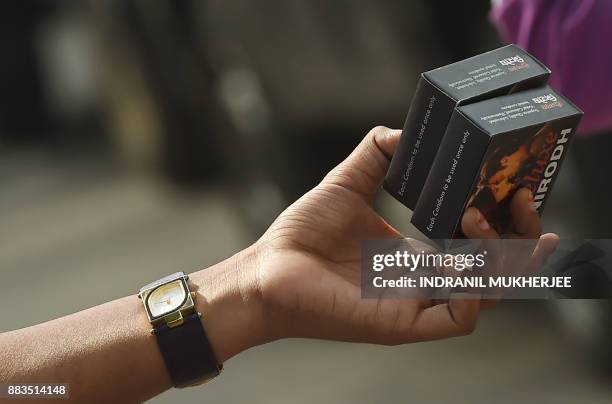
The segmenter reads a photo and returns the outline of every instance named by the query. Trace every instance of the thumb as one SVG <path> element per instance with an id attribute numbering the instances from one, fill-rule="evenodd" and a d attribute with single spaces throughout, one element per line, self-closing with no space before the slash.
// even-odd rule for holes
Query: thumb
<path id="1" fill-rule="evenodd" d="M 401 130 L 390 129 L 379 125 L 370 131 L 350 155 L 326 176 L 322 183 L 336 184 L 357 193 L 370 202 L 378 188 L 381 184 L 389 166 L 390 160 L 399 141 Z"/>

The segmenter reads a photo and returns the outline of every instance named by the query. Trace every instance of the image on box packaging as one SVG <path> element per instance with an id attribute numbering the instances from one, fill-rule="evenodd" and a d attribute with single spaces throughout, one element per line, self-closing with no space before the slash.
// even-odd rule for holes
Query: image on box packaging
<path id="1" fill-rule="evenodd" d="M 511 222 L 509 205 L 512 197 L 517 190 L 524 187 L 530 189 L 534 196 L 534 206 L 541 213 L 547 195 L 552 186 L 570 140 L 572 128 L 567 128 L 567 120 L 559 120 L 545 124 L 538 130 L 537 127 L 527 131 L 519 131 L 505 139 L 495 138 L 484 157 L 477 180 L 470 193 L 464 210 L 472 206 L 479 209 L 499 234 L 505 233 L 511 230 L 508 226 Z"/>

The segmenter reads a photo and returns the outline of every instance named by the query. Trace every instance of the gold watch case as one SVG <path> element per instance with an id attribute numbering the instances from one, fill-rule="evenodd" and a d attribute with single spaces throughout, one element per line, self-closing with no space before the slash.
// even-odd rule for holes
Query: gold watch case
<path id="1" fill-rule="evenodd" d="M 195 292 L 190 292 L 187 280 L 190 278 L 182 272 L 177 272 L 142 287 L 139 292 L 138 296 L 143 302 L 149 321 L 154 326 L 164 323 L 171 328 L 182 325 L 184 317 L 195 312 L 194 298 Z"/>

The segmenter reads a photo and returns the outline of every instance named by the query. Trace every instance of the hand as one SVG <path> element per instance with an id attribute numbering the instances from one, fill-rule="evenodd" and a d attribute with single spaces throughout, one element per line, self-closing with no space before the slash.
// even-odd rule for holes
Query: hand
<path id="1" fill-rule="evenodd" d="M 362 299 L 360 287 L 361 241 L 366 239 L 403 238 L 401 234 L 382 219 L 372 208 L 372 201 L 384 177 L 401 132 L 382 127 L 371 130 L 349 157 L 332 170 L 318 185 L 285 210 L 258 241 L 229 266 L 236 268 L 242 304 L 233 307 L 258 307 L 254 309 L 237 309 L 250 314 L 235 315 L 225 323 L 242 324 L 253 337 L 227 349 L 229 335 L 245 333 L 245 329 L 235 333 L 228 324 L 224 333 L 213 332 L 213 341 L 218 340 L 225 358 L 251 345 L 286 337 L 304 337 L 388 344 L 396 344 L 437 339 L 468 334 L 474 329 L 481 304 L 479 299 L 453 299 L 441 302 L 427 299 Z M 540 223 L 523 192 L 518 192 L 512 208 L 517 232 L 514 237 L 539 238 Z M 499 237 L 476 209 L 469 209 L 462 219 L 463 232 L 470 238 L 486 239 Z M 554 251 L 556 236 L 547 234 L 540 239 L 533 257 L 533 262 L 542 263 Z"/>
<path id="2" fill-rule="evenodd" d="M 350 156 L 329 173 L 320 184 L 301 198 L 280 215 L 260 241 L 265 255 L 261 260 L 258 277 L 261 296 L 274 329 L 281 336 L 308 337 L 389 344 L 394 344 L 435 339 L 467 334 L 474 329 L 480 306 L 478 299 L 460 300 L 454 299 L 441 304 L 429 300 L 387 299 L 362 299 L 360 289 L 361 241 L 367 239 L 403 237 L 373 210 L 372 201 L 388 168 L 389 162 L 399 139 L 400 131 L 379 127 L 372 130 Z M 536 238 L 540 236 L 540 221 L 523 191 L 513 201 L 512 210 L 518 237 Z M 467 237 L 485 239 L 499 237 L 477 210 L 470 208 L 463 217 L 462 225 Z M 555 235 L 548 235 L 538 244 L 537 262 L 543 262 L 554 250 Z"/>

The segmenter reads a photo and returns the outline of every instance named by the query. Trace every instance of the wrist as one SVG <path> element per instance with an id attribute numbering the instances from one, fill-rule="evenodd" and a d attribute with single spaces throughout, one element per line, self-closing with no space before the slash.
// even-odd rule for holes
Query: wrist
<path id="1" fill-rule="evenodd" d="M 263 306 L 261 301 L 257 279 L 257 272 L 260 254 L 258 245 L 253 245 L 222 262 L 208 268 L 190 274 L 190 279 L 195 287 L 196 295 L 195 302 L 197 310 L 202 313 L 201 319 L 218 361 L 222 363 L 239 353 L 253 346 L 259 345 L 272 339 L 266 329 L 264 322 Z"/>

